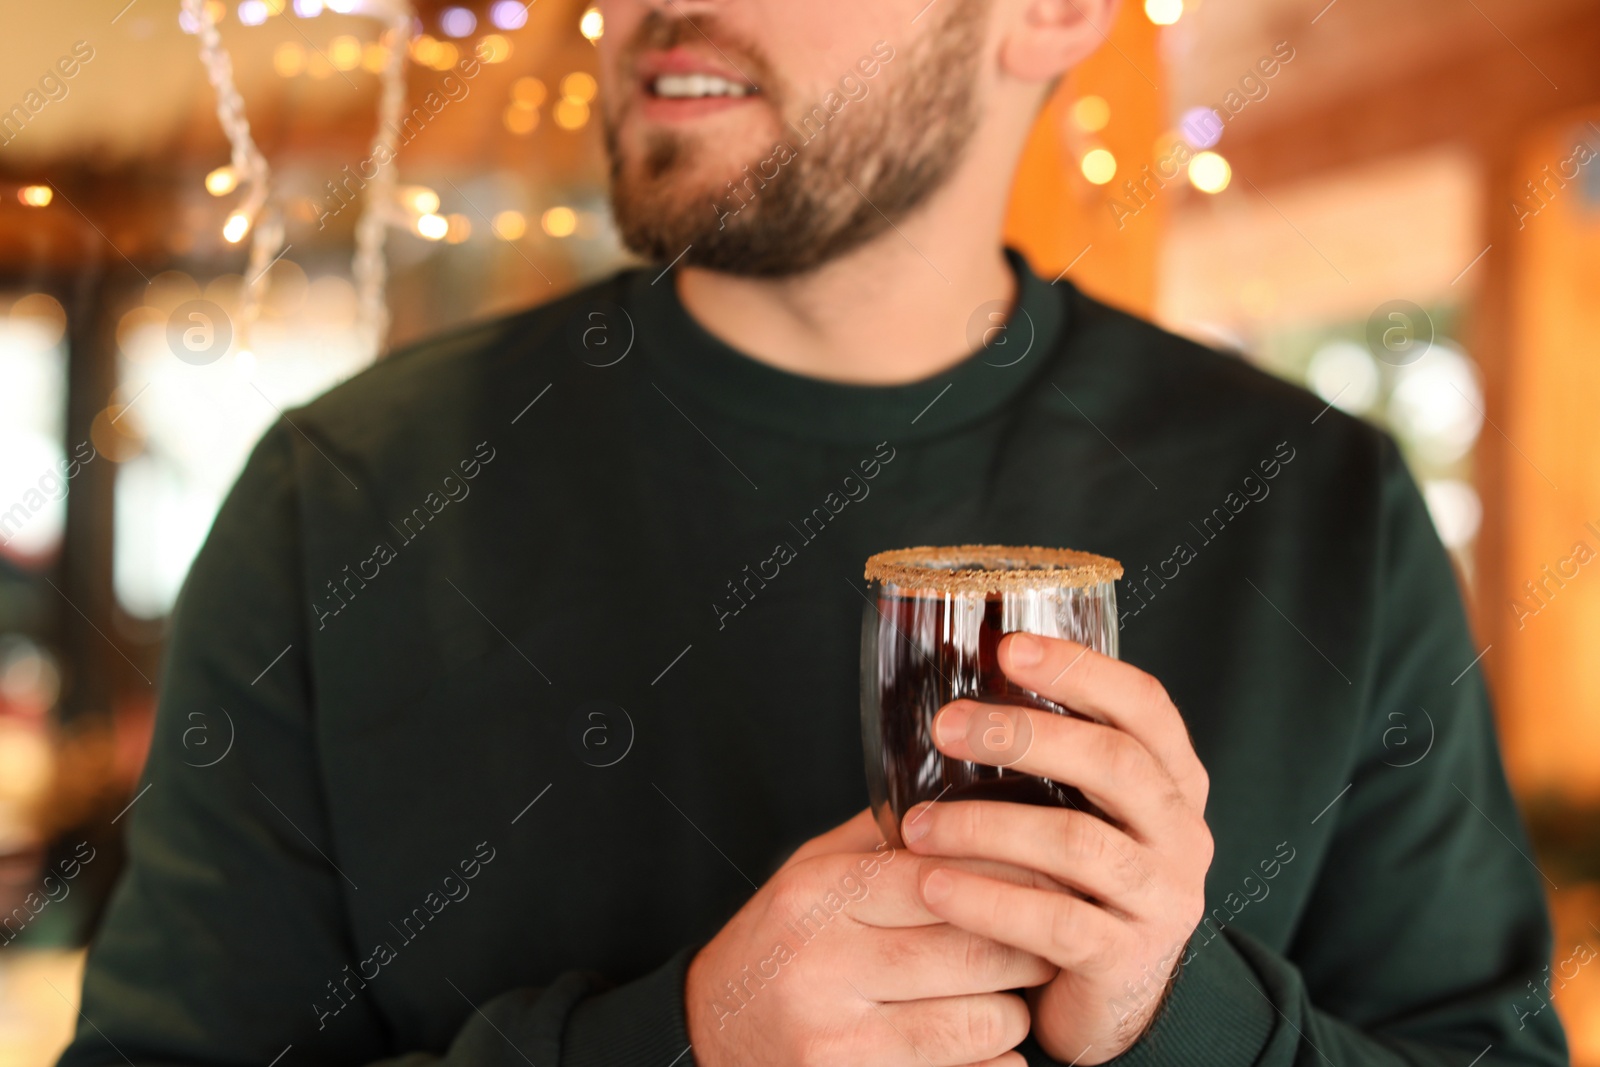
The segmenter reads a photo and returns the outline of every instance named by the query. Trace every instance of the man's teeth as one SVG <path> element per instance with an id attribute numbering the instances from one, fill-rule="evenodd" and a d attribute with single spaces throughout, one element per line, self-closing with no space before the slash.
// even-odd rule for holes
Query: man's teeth
<path id="1" fill-rule="evenodd" d="M 654 80 L 652 88 L 655 95 L 666 98 L 743 97 L 755 91 L 752 87 L 714 75 L 693 73 L 660 75 Z"/>

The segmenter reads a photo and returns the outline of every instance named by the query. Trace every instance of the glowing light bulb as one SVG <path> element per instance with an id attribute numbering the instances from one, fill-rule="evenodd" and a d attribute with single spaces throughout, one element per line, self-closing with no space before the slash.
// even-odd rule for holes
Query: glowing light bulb
<path id="1" fill-rule="evenodd" d="M 238 185 L 238 176 L 232 165 L 224 165 L 213 170 L 206 175 L 205 184 L 207 191 L 214 196 L 223 196 L 235 190 Z"/>
<path id="2" fill-rule="evenodd" d="M 33 207 L 46 207 L 53 201 L 53 188 L 47 185 L 28 185 L 18 190 L 18 199 L 23 205 Z"/>
<path id="3" fill-rule="evenodd" d="M 235 244 L 241 241 L 248 232 L 251 226 L 251 219 L 246 214 L 239 212 L 230 216 L 224 226 L 223 235 L 225 240 Z"/>
<path id="4" fill-rule="evenodd" d="M 581 16 L 579 26 L 580 33 L 591 42 L 597 41 L 604 33 L 604 19 L 602 14 L 597 8 L 589 7 Z"/>
<path id="5" fill-rule="evenodd" d="M 401 202 L 411 210 L 420 215 L 428 215 L 436 213 L 440 205 L 440 199 L 437 193 L 429 187 L 419 185 L 402 187 L 399 194 Z"/>
<path id="6" fill-rule="evenodd" d="M 436 241 L 445 237 L 449 230 L 449 222 L 442 216 L 430 213 L 422 215 L 415 223 L 416 230 L 419 235 L 431 241 Z"/>

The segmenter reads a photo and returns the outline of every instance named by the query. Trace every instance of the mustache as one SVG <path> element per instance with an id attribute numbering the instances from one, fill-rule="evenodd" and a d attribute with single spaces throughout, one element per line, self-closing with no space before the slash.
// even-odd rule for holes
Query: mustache
<path id="1" fill-rule="evenodd" d="M 722 59 L 755 85 L 776 106 L 782 103 L 773 67 L 758 44 L 734 32 L 716 14 L 703 14 L 692 20 L 684 16 L 672 16 L 651 8 L 621 51 L 619 70 L 629 81 L 637 81 L 638 58 L 646 51 L 667 51 L 677 47 L 709 46 Z"/>

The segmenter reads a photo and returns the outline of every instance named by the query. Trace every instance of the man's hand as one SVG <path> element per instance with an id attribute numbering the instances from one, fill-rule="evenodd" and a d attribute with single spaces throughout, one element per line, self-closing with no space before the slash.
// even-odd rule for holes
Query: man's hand
<path id="1" fill-rule="evenodd" d="M 809 1065 L 919 1067 L 978 1064 L 1023 1067 L 1024 1059 L 1013 1050 L 1028 1033 L 1030 1011 L 1021 997 L 1003 991 L 1040 985 L 1055 977 L 1056 968 L 1033 955 L 945 923 L 923 906 L 919 890 L 931 861 L 884 846 L 869 810 L 803 845 L 690 963 L 685 988 L 688 1028 L 695 1061 L 705 1067 Z M 984 874 L 984 882 L 1061 888 L 1043 876 L 991 862 L 938 861 L 940 866 Z"/>
<path id="2" fill-rule="evenodd" d="M 961 700 L 944 707 L 934 721 L 935 742 L 946 756 L 1013 768 L 1077 787 L 1117 825 L 1082 811 L 986 801 L 931 803 L 908 811 L 901 827 L 911 852 L 929 856 L 992 860 L 1040 872 L 1076 892 L 1051 891 L 987 877 L 954 865 L 929 864 L 918 869 L 922 898 L 931 912 L 953 925 L 1035 954 L 1061 968 L 1048 986 L 1029 992 L 1035 1037 L 1046 1052 L 1063 1063 L 1100 1064 L 1130 1047 L 1147 1028 L 1204 909 L 1204 882 L 1214 845 L 1203 815 L 1210 784 L 1177 710 L 1156 678 L 1073 642 L 1012 633 L 1001 644 L 1000 665 L 1012 682 L 1099 721 L 1093 722 L 1044 711 Z M 996 738 L 1015 738 L 1021 751 L 997 751 Z"/>

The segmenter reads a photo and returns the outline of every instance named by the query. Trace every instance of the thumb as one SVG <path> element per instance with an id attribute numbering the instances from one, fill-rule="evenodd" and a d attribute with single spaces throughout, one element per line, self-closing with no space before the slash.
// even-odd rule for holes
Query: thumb
<path id="1" fill-rule="evenodd" d="M 779 869 L 784 869 L 803 860 L 816 856 L 829 854 L 870 852 L 884 841 L 884 837 L 874 817 L 872 810 L 868 808 L 863 810 L 844 823 L 811 839 L 800 846 Z"/>

